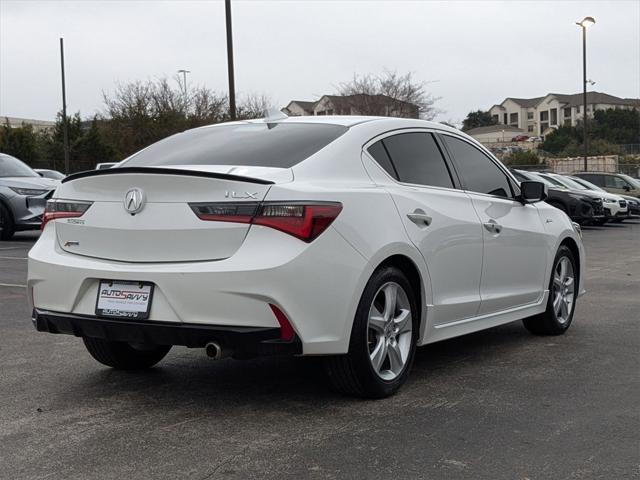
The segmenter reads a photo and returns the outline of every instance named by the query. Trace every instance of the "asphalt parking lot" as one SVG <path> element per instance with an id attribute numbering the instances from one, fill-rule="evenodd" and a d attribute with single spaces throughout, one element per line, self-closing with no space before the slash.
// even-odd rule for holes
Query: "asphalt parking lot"
<path id="1" fill-rule="evenodd" d="M 92 360 L 77 337 L 37 333 L 31 325 L 25 297 L 26 255 L 36 235 L 19 233 L 12 242 L 0 242 L 0 478 L 13 479 L 123 479 L 174 478 L 205 479 L 289 478 L 498 479 L 627 479 L 640 474 L 640 221 L 584 229 L 588 258 L 587 295 L 579 300 L 573 327 L 562 337 L 534 337 L 519 322 L 419 349 L 410 382 L 393 398 L 377 401 L 360 401 L 328 392 L 317 360 L 303 358 L 213 362 L 201 352 L 176 347 L 160 365 L 147 373 L 127 373 L 110 370 Z"/>

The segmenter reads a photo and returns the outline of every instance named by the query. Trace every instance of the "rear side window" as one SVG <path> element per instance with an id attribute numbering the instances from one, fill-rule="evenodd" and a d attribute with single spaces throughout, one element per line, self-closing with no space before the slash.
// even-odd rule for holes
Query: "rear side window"
<path id="1" fill-rule="evenodd" d="M 447 135 L 442 136 L 455 162 L 456 168 L 464 183 L 467 190 L 475 192 L 508 198 L 512 198 L 513 195 L 510 184 L 506 175 L 491 159 L 478 149 L 463 140 Z"/>
<path id="2" fill-rule="evenodd" d="M 397 180 L 398 178 L 397 172 L 396 172 L 389 156 L 381 140 L 368 147 L 368 152 L 386 172 L 391 176 Z"/>
<path id="3" fill-rule="evenodd" d="M 194 129 L 166 138 L 135 154 L 118 166 L 129 167 L 139 167 L 173 165 L 217 165 L 252 166 L 290 168 L 314 154 L 349 130 L 344 126 L 324 124 L 280 123 L 267 124 L 259 123 L 236 125 L 224 125 Z"/>
<path id="4" fill-rule="evenodd" d="M 390 174 L 402 182 L 421 185 L 453 188 L 454 185 L 442 154 L 431 133 L 413 132 L 400 134 L 388 137 L 370 147 L 369 151 Z M 378 159 L 382 158 L 384 162 L 390 160 L 392 172 Z"/>
<path id="5" fill-rule="evenodd" d="M 588 174 L 584 175 L 579 175 L 580 178 L 583 178 L 588 181 L 596 185 L 601 187 L 605 186 L 604 181 L 604 177 L 603 175 L 595 174 Z"/>

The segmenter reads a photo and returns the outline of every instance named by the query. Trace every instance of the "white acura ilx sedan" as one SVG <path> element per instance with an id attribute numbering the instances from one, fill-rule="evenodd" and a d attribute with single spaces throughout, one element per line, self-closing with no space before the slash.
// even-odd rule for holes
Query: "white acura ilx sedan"
<path id="1" fill-rule="evenodd" d="M 418 346 L 522 319 L 530 332 L 553 335 L 564 333 L 572 322 L 577 296 L 583 292 L 584 253 L 580 230 L 563 212 L 542 202 L 547 188 L 539 182 L 518 182 L 485 148 L 463 133 L 439 124 L 413 119 L 323 116 L 268 119 L 222 124 L 185 131 L 153 144 L 111 169 L 83 172 L 66 177 L 46 206 L 41 237 L 29 253 L 28 286 L 35 326 L 39 331 L 80 336 L 92 356 L 102 364 L 121 369 L 149 368 L 161 360 L 174 344 L 203 349 L 214 358 L 280 354 L 325 356 L 328 376 L 337 390 L 364 397 L 383 397 L 393 393 L 406 381 Z"/>

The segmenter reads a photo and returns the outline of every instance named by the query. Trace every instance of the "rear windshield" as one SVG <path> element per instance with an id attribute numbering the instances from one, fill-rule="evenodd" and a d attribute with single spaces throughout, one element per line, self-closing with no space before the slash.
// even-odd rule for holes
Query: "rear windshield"
<path id="1" fill-rule="evenodd" d="M 172 165 L 230 165 L 290 168 L 312 155 L 346 132 L 347 128 L 343 126 L 323 124 L 299 124 L 289 123 L 260 124 L 253 123 L 240 125 L 225 125 L 195 129 L 171 136 L 154 144 L 131 157 L 118 166 L 123 167 L 138 167 Z"/>

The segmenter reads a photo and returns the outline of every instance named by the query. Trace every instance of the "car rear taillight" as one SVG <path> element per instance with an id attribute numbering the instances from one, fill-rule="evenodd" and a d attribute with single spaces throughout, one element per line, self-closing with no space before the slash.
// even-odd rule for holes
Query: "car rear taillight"
<path id="1" fill-rule="evenodd" d="M 342 204 L 330 202 L 321 203 L 293 202 L 265 202 L 260 204 L 246 202 L 248 203 L 194 203 L 189 205 L 195 213 L 201 220 L 210 221 L 219 221 L 254 224 L 273 228 L 298 238 L 306 242 L 310 242 L 316 238 L 328 228 L 342 210 Z"/>
<path id="2" fill-rule="evenodd" d="M 41 228 L 43 230 L 47 222 L 59 218 L 73 218 L 82 216 L 92 204 L 92 202 L 59 200 L 57 199 L 47 200 Z"/>

